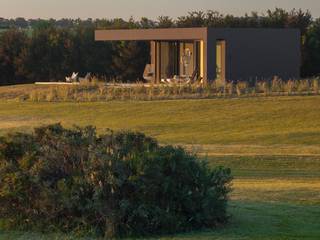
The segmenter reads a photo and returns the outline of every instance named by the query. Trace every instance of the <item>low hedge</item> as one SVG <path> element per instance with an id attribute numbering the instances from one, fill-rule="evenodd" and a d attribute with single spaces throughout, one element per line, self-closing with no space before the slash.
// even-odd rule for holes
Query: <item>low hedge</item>
<path id="1" fill-rule="evenodd" d="M 93 127 L 66 129 L 59 124 L 49 126 L 38 128 L 31 134 L 16 133 L 0 138 L 0 213 L 7 223 L 6 228 L 29 229 L 88 233 L 108 237 L 170 233 L 216 227 L 227 222 L 227 202 L 231 179 L 230 169 L 222 168 L 210 169 L 205 162 L 179 147 L 167 146 L 160 146 L 155 139 L 148 137 L 141 133 L 128 132 L 124 131 L 116 132 L 109 131 L 99 137 Z"/>

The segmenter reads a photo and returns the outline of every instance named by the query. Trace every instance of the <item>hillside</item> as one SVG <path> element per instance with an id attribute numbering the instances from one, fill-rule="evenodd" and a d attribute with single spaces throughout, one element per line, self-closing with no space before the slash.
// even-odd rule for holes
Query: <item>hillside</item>
<path id="1" fill-rule="evenodd" d="M 232 99 L 196 100 L 148 101 L 124 101 L 81 103 L 64 102 L 60 103 L 32 102 L 11 102 L 4 101 L 0 102 L 0 132 L 4 133 L 13 130 L 27 130 L 34 126 L 55 122 L 61 122 L 67 126 L 76 125 L 94 125 L 101 131 L 106 128 L 117 129 L 129 129 L 142 131 L 157 138 L 164 143 L 203 144 L 224 144 L 259 145 L 290 144 L 309 145 L 320 144 L 320 96 L 291 97 L 277 97 Z"/>
<path id="2" fill-rule="evenodd" d="M 73 102 L 25 102 L 0 100 L 0 135 L 14 131 L 31 131 L 32 127 L 55 122 L 60 122 L 66 126 L 79 125 L 95 125 L 100 133 L 106 128 L 117 129 L 129 129 L 142 131 L 158 139 L 162 143 L 183 144 L 193 151 L 199 153 L 209 161 L 210 166 L 222 166 L 230 167 L 235 177 L 229 210 L 232 215 L 231 221 L 226 228 L 221 229 L 161 238 L 156 239 L 220 239 L 224 240 L 261 239 L 318 239 L 320 226 L 318 219 L 320 212 L 320 133 L 320 96 L 292 97 L 280 97 L 202 100 L 140 101 L 122 101 L 77 103 Z M 33 233 L 1 231 L 1 218 L 0 221 L 0 239 L 78 239 L 78 238 L 57 233 L 48 235 Z"/>

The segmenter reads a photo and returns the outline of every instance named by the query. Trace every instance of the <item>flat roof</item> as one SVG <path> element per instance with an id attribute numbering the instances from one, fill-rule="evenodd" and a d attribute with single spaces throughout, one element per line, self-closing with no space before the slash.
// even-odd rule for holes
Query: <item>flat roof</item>
<path id="1" fill-rule="evenodd" d="M 202 40 L 206 38 L 207 32 L 207 28 L 182 28 L 150 29 L 132 29 L 110 30 L 95 30 L 95 41 L 114 41 L 137 40 L 194 40 Z"/>
<path id="2" fill-rule="evenodd" d="M 195 28 L 166 28 L 144 29 L 119 29 L 95 30 L 95 41 L 136 41 L 143 40 L 141 41 L 174 40 L 206 40 L 208 34 L 216 33 L 217 34 L 226 33 L 230 32 L 243 34 L 253 32 L 267 32 L 274 33 L 279 31 L 284 32 L 289 32 L 291 31 L 296 32 L 300 32 L 300 29 L 290 28 L 218 28 L 200 27 Z"/>

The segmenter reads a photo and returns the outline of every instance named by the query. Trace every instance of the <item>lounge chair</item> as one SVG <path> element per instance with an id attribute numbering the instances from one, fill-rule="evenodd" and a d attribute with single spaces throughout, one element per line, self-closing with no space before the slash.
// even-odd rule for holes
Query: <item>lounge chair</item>
<path id="1" fill-rule="evenodd" d="M 70 83 L 75 82 L 77 82 L 78 78 L 78 73 L 73 72 L 71 77 L 65 77 L 66 81 L 66 82 Z"/>
<path id="2" fill-rule="evenodd" d="M 91 81 L 92 77 L 91 73 L 87 73 L 85 77 L 83 78 L 79 78 L 79 82 L 86 81 Z"/>
<path id="3" fill-rule="evenodd" d="M 155 74 L 154 68 L 152 64 L 147 64 L 145 67 L 144 73 L 143 74 L 143 78 L 147 81 L 151 82 L 154 78 L 154 72 Z"/>

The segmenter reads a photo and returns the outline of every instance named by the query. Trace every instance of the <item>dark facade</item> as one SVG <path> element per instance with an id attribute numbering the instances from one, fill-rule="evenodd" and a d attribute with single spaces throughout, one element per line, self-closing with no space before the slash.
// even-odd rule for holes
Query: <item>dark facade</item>
<path id="1" fill-rule="evenodd" d="M 154 71 L 153 82 L 159 82 L 163 79 L 179 76 L 196 76 L 206 81 L 218 79 L 223 80 L 257 80 L 270 79 L 276 76 L 286 79 L 296 79 L 300 77 L 300 63 L 301 59 L 300 46 L 300 31 L 297 29 L 265 29 L 209 28 L 172 28 L 168 29 L 146 29 L 124 30 L 96 30 L 95 37 L 97 41 L 113 41 L 136 40 L 151 41 L 151 65 Z"/>

